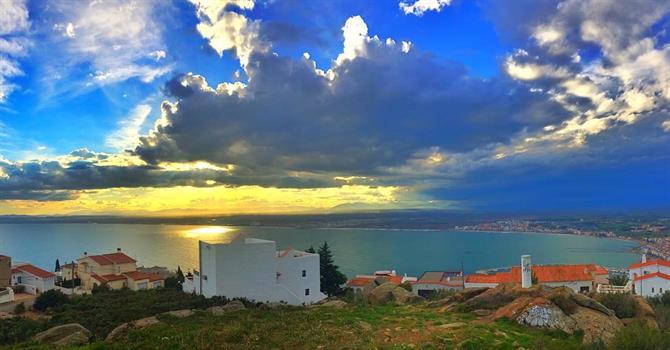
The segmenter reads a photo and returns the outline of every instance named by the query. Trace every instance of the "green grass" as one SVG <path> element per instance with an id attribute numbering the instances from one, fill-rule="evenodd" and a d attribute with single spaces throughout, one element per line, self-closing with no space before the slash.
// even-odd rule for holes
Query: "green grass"
<path id="1" fill-rule="evenodd" d="M 98 341 L 83 349 L 339 349 L 442 349 L 449 348 L 472 349 L 494 348 L 499 349 L 581 349 L 581 338 L 576 335 L 571 336 L 558 332 L 551 332 L 526 328 L 511 322 L 486 323 L 476 320 L 469 314 L 447 313 L 420 305 L 398 307 L 392 306 L 365 306 L 359 305 L 342 309 L 324 308 L 308 308 L 250 309 L 219 316 L 212 316 L 202 311 L 189 318 L 161 317 L 162 323 L 154 326 L 129 332 L 126 338 L 110 343 Z M 16 348 L 43 348 L 34 344 L 22 344 Z"/>

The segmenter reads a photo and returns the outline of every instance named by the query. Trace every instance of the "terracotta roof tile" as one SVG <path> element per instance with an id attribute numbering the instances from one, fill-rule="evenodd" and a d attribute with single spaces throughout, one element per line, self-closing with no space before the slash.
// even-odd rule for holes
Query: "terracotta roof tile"
<path id="1" fill-rule="evenodd" d="M 637 268 L 650 266 L 659 265 L 667 267 L 670 267 L 670 262 L 667 261 L 662 259 L 658 259 L 654 260 L 650 260 L 646 262 L 642 262 L 629 265 L 629 269 L 633 269 Z"/>
<path id="2" fill-rule="evenodd" d="M 12 273 L 24 272 L 41 278 L 46 278 L 55 277 L 55 274 L 37 267 L 30 264 L 23 264 L 12 267 Z"/>
<path id="3" fill-rule="evenodd" d="M 651 273 L 635 277 L 633 281 L 637 281 L 649 279 L 655 277 L 661 278 L 666 280 L 670 280 L 670 275 L 665 274 L 660 272 L 653 272 L 655 273 Z"/>
<path id="4" fill-rule="evenodd" d="M 92 260 L 101 265 L 122 264 L 129 263 L 135 263 L 135 260 L 124 253 L 120 252 L 115 253 L 96 255 L 88 255 Z"/>

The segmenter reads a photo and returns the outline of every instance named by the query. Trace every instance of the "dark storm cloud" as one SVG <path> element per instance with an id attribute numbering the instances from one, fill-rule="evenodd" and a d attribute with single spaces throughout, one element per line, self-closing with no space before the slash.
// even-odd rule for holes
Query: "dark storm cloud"
<path id="1" fill-rule="evenodd" d="M 493 143 L 506 143 L 522 130 L 531 131 L 567 118 L 567 113 L 543 94 L 530 92 L 523 86 L 507 79 L 481 79 L 470 76 L 464 66 L 458 63 L 441 61 L 430 55 L 419 52 L 402 52 L 398 45 L 390 46 L 380 42 L 371 42 L 366 49 L 366 56 L 336 64 L 331 72 L 337 77 L 332 80 L 315 71 L 312 60 L 292 59 L 271 54 L 254 53 L 247 68 L 250 81 L 246 88 L 230 95 L 207 85 L 203 78 L 195 75 L 179 76 L 167 83 L 166 90 L 177 99 L 177 105 L 163 105 L 165 122 L 144 139 L 134 152 L 149 163 L 205 160 L 213 163 L 241 165 L 254 171 L 295 171 L 334 172 L 361 175 L 379 175 L 379 168 L 402 164 L 419 150 L 435 147 L 454 152 L 465 152 Z"/>

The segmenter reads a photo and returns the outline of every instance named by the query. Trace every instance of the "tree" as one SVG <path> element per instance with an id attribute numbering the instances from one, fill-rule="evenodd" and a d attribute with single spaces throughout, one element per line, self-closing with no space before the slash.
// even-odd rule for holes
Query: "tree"
<path id="1" fill-rule="evenodd" d="M 629 279 L 627 274 L 617 274 L 612 276 L 609 279 L 610 284 L 616 286 L 625 286 L 628 282 Z"/>
<path id="2" fill-rule="evenodd" d="M 320 280 L 321 286 L 321 291 L 330 297 L 331 296 L 342 294 L 343 290 L 342 285 L 347 281 L 346 276 L 338 270 L 338 266 L 334 264 L 333 257 L 327 242 L 324 242 L 323 246 L 319 248 L 318 252 L 320 259 L 320 270 L 321 276 Z"/>
<path id="3" fill-rule="evenodd" d="M 314 246 L 309 246 L 311 247 L 305 250 L 307 253 L 316 254 L 316 250 L 312 247 Z"/>
<path id="4" fill-rule="evenodd" d="M 55 264 L 55 270 L 53 271 L 57 272 L 61 271 L 61 268 L 60 263 L 58 258 L 57 257 Z"/>
<path id="5" fill-rule="evenodd" d="M 184 283 L 185 279 L 185 277 L 179 265 L 178 264 L 178 268 L 176 274 L 176 279 L 180 286 Z"/>

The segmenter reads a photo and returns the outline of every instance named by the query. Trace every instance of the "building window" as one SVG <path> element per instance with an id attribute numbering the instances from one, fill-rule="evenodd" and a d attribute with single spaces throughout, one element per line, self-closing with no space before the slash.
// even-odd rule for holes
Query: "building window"
<path id="1" fill-rule="evenodd" d="M 651 290 L 652 293 L 654 293 L 654 287 L 652 287 Z"/>
<path id="2" fill-rule="evenodd" d="M 306 270 L 302 270 L 302 277 L 306 277 Z"/>
<path id="3" fill-rule="evenodd" d="M 306 289 L 305 290 L 305 296 L 309 296 L 310 294 L 310 289 L 308 288 Z"/>

